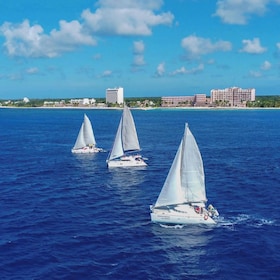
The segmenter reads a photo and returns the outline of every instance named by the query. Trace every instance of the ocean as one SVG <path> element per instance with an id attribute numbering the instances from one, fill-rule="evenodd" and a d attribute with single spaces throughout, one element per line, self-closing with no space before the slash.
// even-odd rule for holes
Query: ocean
<path id="1" fill-rule="evenodd" d="M 138 134 L 143 156 L 148 158 L 148 166 L 144 168 L 118 169 L 109 170 L 106 165 L 106 159 L 112 146 L 122 110 L 84 109 L 2 109 L 0 111 L 0 144 L 1 148 L 0 165 L 0 276 L 2 280 L 39 279 L 170 279 L 279 279 L 280 267 L 280 203 L 280 110 L 264 109 L 237 110 L 231 109 L 174 109 L 132 110 Z M 206 178 L 206 190 L 208 201 L 218 209 L 220 216 L 215 226 L 162 226 L 150 222 L 149 205 L 155 202 L 164 182 L 183 134 L 186 121 L 195 136 L 203 158 Z M 98 147 L 104 148 L 107 152 L 88 155 L 75 155 L 71 153 L 85 112 L 92 123 Z"/>

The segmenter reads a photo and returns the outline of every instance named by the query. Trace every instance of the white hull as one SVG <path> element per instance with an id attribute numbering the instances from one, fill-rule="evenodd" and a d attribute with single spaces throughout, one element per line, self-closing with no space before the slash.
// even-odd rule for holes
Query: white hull
<path id="1" fill-rule="evenodd" d="M 124 156 L 118 159 L 110 160 L 107 161 L 107 164 L 109 168 L 114 167 L 140 167 L 147 166 L 147 165 L 141 156 L 137 155 L 138 156 Z"/>
<path id="2" fill-rule="evenodd" d="M 193 206 L 186 204 L 181 204 L 183 205 L 178 205 L 174 207 L 166 208 L 168 207 L 162 208 L 155 208 L 151 205 L 151 221 L 155 223 L 166 224 L 174 224 L 178 225 L 191 224 L 217 224 L 211 217 L 213 215 L 204 208 L 199 208 L 199 210 Z"/>
<path id="3" fill-rule="evenodd" d="M 91 147 L 83 147 L 85 148 L 78 149 L 74 149 L 70 150 L 73 152 L 71 153 L 78 154 L 82 154 L 97 153 L 102 151 L 102 149 L 101 148 Z"/>

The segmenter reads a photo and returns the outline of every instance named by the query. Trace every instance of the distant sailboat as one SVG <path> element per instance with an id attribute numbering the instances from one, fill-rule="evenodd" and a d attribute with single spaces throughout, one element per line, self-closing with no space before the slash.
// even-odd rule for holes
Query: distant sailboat
<path id="1" fill-rule="evenodd" d="M 72 149 L 72 153 L 96 153 L 102 151 L 102 149 L 96 147 L 96 143 L 91 123 L 89 119 L 85 113 L 84 116 L 84 120 L 82 124 L 78 135 L 74 146 Z"/>
<path id="2" fill-rule="evenodd" d="M 215 220 L 213 219 L 219 215 L 218 211 L 210 204 L 206 210 L 206 203 L 207 201 L 205 187 L 205 180 L 203 164 L 200 152 L 195 139 L 188 126 L 186 123 L 184 134 L 170 170 L 161 191 L 155 204 L 150 206 L 151 214 L 151 221 L 156 223 L 169 224 L 216 224 Z"/>
<path id="3" fill-rule="evenodd" d="M 142 157 L 139 153 L 140 149 L 138 138 L 134 121 L 131 113 L 128 107 L 124 105 L 123 113 L 119 124 L 114 143 L 111 151 L 106 162 L 107 162 L 108 167 L 126 167 L 143 166 L 147 165 Z"/>

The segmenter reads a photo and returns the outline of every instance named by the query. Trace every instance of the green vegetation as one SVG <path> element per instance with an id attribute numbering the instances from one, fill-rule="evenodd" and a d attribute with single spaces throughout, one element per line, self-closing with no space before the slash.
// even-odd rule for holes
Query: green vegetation
<path id="1" fill-rule="evenodd" d="M 0 106 L 25 107 L 43 107 L 45 102 L 50 103 L 46 106 L 54 107 L 53 106 L 59 107 L 60 106 L 73 106 L 79 107 L 79 104 L 70 104 L 71 98 L 67 99 L 30 99 L 29 102 L 25 102 L 22 100 L 0 100 Z M 125 103 L 130 107 L 161 107 L 161 97 L 129 97 L 125 99 Z M 258 96 L 254 102 L 247 102 L 247 107 L 252 108 L 280 108 L 280 96 Z M 108 107 L 119 107 L 119 104 L 106 104 L 106 98 L 93 98 L 96 100 L 96 104 L 103 104 Z M 215 105 L 228 107 L 230 105 L 225 102 L 219 102 Z M 87 105 L 93 107 L 98 105 Z M 187 106 L 189 104 L 184 104 Z"/>
<path id="2" fill-rule="evenodd" d="M 161 97 L 136 97 L 132 98 L 125 98 L 125 103 L 130 107 L 141 107 L 139 106 L 146 107 L 160 107 L 161 105 Z"/>
<path id="3" fill-rule="evenodd" d="M 17 107 L 42 107 L 44 104 L 44 100 L 38 99 L 31 99 L 33 100 L 29 100 L 29 102 L 25 102 L 21 101 L 14 102 L 14 106 Z"/>
<path id="4" fill-rule="evenodd" d="M 247 107 L 265 108 L 279 108 L 280 106 L 280 96 L 258 96 L 260 97 L 256 97 L 256 101 L 252 102 L 247 102 Z"/>
<path id="5" fill-rule="evenodd" d="M 71 99 L 29 99 L 29 101 L 27 102 L 23 100 L 0 100 L 0 106 L 7 107 L 7 106 L 18 107 L 33 107 L 33 108 L 46 106 L 49 107 L 78 107 L 83 106 L 78 103 L 71 103 Z M 125 98 L 125 103 L 130 107 L 161 107 L 161 97 L 132 97 L 130 98 Z M 94 98 L 96 102 L 91 105 L 85 105 L 85 106 L 94 107 L 99 105 L 97 104 L 102 104 L 106 107 L 120 107 L 120 104 L 114 104 L 110 103 L 106 104 L 106 98 Z"/>

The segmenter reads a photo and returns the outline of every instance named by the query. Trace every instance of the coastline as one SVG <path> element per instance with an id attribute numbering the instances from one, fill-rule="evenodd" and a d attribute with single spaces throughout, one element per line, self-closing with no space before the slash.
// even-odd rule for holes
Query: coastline
<path id="1" fill-rule="evenodd" d="M 130 109 L 135 110 L 141 110 L 145 111 L 150 110 L 233 110 L 231 111 L 238 110 L 279 110 L 280 108 L 280 107 L 147 107 L 143 108 L 139 107 L 130 107 Z M 124 108 L 120 107 L 89 107 L 83 106 L 85 107 L 64 106 L 46 107 L 48 106 L 34 107 L 26 107 L 6 106 L 0 106 L 0 109 L 49 109 L 53 109 L 58 110 L 56 109 L 75 110 L 121 110 Z"/>

